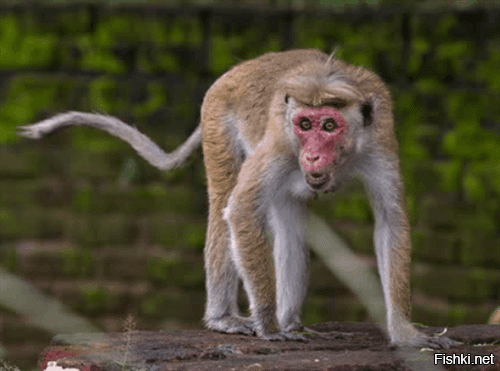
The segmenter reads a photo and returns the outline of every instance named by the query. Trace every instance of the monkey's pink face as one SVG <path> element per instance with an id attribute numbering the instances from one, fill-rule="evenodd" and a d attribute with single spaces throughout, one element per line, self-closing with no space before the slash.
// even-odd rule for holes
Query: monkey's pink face
<path id="1" fill-rule="evenodd" d="M 331 182 L 331 168 L 336 165 L 336 157 L 338 150 L 342 148 L 345 141 L 344 137 L 347 131 L 347 124 L 341 112 L 331 107 L 310 108 L 299 112 L 294 118 L 294 132 L 300 140 L 302 147 L 300 158 L 301 165 L 306 174 L 306 180 L 311 187 L 315 189 L 319 189 Z M 325 167 L 330 168 L 329 172 Z"/>

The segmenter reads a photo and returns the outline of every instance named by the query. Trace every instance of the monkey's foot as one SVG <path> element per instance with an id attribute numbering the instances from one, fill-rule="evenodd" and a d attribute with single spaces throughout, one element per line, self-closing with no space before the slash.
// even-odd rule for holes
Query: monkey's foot
<path id="1" fill-rule="evenodd" d="M 289 332 L 304 332 L 305 330 L 305 328 L 302 323 L 298 322 L 292 322 L 291 324 L 285 325 L 281 327 L 282 331 Z"/>
<path id="2" fill-rule="evenodd" d="M 260 338 L 264 340 L 273 341 L 293 341 L 308 342 L 309 340 L 307 337 L 299 333 L 288 331 L 279 331 L 281 332 L 258 335 Z"/>
<path id="3" fill-rule="evenodd" d="M 284 331 L 289 332 L 296 332 L 308 334 L 312 334 L 316 337 L 328 338 L 330 339 L 347 338 L 352 337 L 355 335 L 352 333 L 337 331 L 319 332 L 311 328 L 306 327 L 299 322 L 294 322 L 284 328 Z"/>
<path id="4" fill-rule="evenodd" d="M 443 349 L 447 349 L 451 347 L 455 347 L 460 345 L 463 343 L 441 335 L 443 334 L 428 335 L 418 332 L 413 336 L 408 339 L 408 340 L 400 342 L 397 341 L 393 343 L 400 346 L 411 346 L 420 348 Z"/>
<path id="5" fill-rule="evenodd" d="M 354 333 L 338 331 L 336 331 L 320 332 L 310 328 L 306 327 L 304 327 L 302 331 L 306 333 L 310 333 L 315 335 L 315 336 L 324 338 L 333 339 L 351 338 L 354 337 Z"/>
<path id="6" fill-rule="evenodd" d="M 251 336 L 255 335 L 254 325 L 251 319 L 238 316 L 227 316 L 222 318 L 206 320 L 205 322 L 207 327 L 211 330 L 227 333 L 235 333 L 247 335 Z"/>

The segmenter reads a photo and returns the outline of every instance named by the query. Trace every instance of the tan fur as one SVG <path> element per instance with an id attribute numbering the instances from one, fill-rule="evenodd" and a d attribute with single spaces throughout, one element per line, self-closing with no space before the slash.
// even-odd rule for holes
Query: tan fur
<path id="1" fill-rule="evenodd" d="M 395 136 L 390 93 L 382 80 L 371 72 L 335 59 L 317 50 L 299 50 L 279 53 L 270 53 L 235 66 L 215 82 L 206 94 L 202 108 L 202 123 L 203 149 L 208 183 L 209 215 L 205 255 L 207 298 L 205 321 L 208 328 L 229 333 L 256 334 L 268 340 L 305 339 L 292 331 L 301 329 L 300 313 L 305 297 L 308 278 L 308 252 L 305 242 L 305 200 L 319 191 L 332 191 L 355 175 L 362 178 L 371 197 L 376 223 L 374 240 L 387 310 L 388 331 L 393 342 L 420 346 L 447 347 L 457 343 L 447 338 L 429 337 L 417 331 L 410 322 L 410 229 L 404 203 L 404 190 L 399 164 L 398 144 Z M 345 140 L 334 149 L 336 160 L 320 170 L 305 171 L 299 161 L 302 149 L 293 129 L 293 119 L 301 110 L 329 106 L 340 112 L 347 124 Z M 200 140 L 200 128 L 196 131 L 174 156 L 166 154 L 146 137 L 115 118 L 82 113 L 68 113 L 22 128 L 24 135 L 36 138 L 61 126 L 74 125 L 87 125 L 108 131 L 128 142 L 146 159 L 161 169 L 170 169 L 184 160 Z M 240 317 L 236 298 L 240 278 L 250 301 L 251 318 Z M 268 227 L 274 234 L 274 247 L 269 246 L 266 236 Z M 320 176 L 323 181 L 314 183 Z"/>
<path id="2" fill-rule="evenodd" d="M 500 324 L 500 307 L 498 308 L 495 309 L 495 310 L 491 315 L 488 321 L 489 324 Z"/>

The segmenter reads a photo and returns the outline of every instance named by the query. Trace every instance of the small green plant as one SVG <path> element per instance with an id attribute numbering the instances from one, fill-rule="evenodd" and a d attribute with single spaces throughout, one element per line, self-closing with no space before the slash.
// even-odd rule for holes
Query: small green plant
<path id="1" fill-rule="evenodd" d="M 123 358 L 121 362 L 117 362 L 122 366 L 122 370 L 126 370 L 129 368 L 127 364 L 128 360 L 127 359 L 129 354 L 132 334 L 136 329 L 136 323 L 132 314 L 128 314 L 128 316 L 127 317 L 123 323 L 122 327 L 124 332 L 125 332 L 125 338 L 126 338 L 124 347 L 123 348 Z"/>

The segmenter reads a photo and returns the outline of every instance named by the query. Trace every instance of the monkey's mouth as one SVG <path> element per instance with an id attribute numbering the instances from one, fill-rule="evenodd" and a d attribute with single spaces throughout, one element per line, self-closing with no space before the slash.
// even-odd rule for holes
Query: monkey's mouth
<path id="1" fill-rule="evenodd" d="M 308 185 L 312 190 L 317 191 L 332 192 L 336 190 L 336 186 L 335 181 L 331 175 L 326 172 L 318 171 L 310 171 L 305 174 L 305 179 Z"/>

